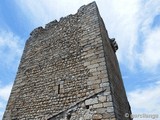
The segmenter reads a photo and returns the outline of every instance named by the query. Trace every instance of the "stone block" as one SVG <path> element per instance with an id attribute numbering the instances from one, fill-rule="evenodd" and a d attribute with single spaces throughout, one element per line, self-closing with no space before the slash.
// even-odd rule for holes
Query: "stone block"
<path id="1" fill-rule="evenodd" d="M 106 111 L 107 109 L 103 107 L 101 108 L 96 108 L 96 113 L 100 113 L 101 114 L 106 113 Z"/>
<path id="2" fill-rule="evenodd" d="M 95 120 L 101 120 L 102 119 L 102 115 L 101 114 L 97 114 L 97 113 L 93 115 L 92 119 Z"/>
<path id="3" fill-rule="evenodd" d="M 106 83 L 102 83 L 101 82 L 100 87 L 108 87 L 109 85 L 109 83 L 107 82 Z"/>
<path id="4" fill-rule="evenodd" d="M 107 107 L 107 112 L 114 112 L 114 108 L 112 107 Z"/>
<path id="5" fill-rule="evenodd" d="M 93 73 L 91 72 L 96 72 L 98 70 L 95 68 L 93 68 L 88 71 L 90 72 Z"/>
<path id="6" fill-rule="evenodd" d="M 94 103 L 93 108 L 102 108 L 103 107 L 102 103 L 97 103 L 99 104 L 95 104 Z"/>
<path id="7" fill-rule="evenodd" d="M 92 119 L 92 115 L 93 113 L 92 112 L 88 110 L 88 111 L 85 112 L 84 117 L 85 120 L 91 120 Z"/>
<path id="8" fill-rule="evenodd" d="M 99 67 L 99 64 L 91 64 L 93 65 L 89 65 L 88 68 L 90 69 Z"/>
<path id="9" fill-rule="evenodd" d="M 100 84 L 101 82 L 101 80 L 97 79 L 95 79 L 94 82 L 96 84 Z"/>
<path id="10" fill-rule="evenodd" d="M 98 96 L 98 100 L 101 102 L 105 102 L 107 100 L 106 97 L 107 96 Z"/>
<path id="11" fill-rule="evenodd" d="M 88 87 L 89 86 L 94 84 L 94 80 L 88 80 L 87 83 Z"/>
<path id="12" fill-rule="evenodd" d="M 111 102 L 105 102 L 104 104 L 103 102 L 103 107 L 112 107 L 113 105 L 113 103 Z"/>
<path id="13" fill-rule="evenodd" d="M 102 83 L 108 82 L 109 81 L 108 77 L 104 76 L 106 77 L 102 78 Z"/>
<path id="14" fill-rule="evenodd" d="M 92 98 L 85 100 L 85 104 L 88 105 L 90 105 L 98 103 L 98 98 L 96 97 L 94 98 Z"/>
<path id="15" fill-rule="evenodd" d="M 107 96 L 107 101 L 112 101 L 112 96 L 110 95 Z"/>
<path id="16" fill-rule="evenodd" d="M 88 66 L 92 63 L 89 62 L 86 62 L 85 61 L 84 66 Z"/>

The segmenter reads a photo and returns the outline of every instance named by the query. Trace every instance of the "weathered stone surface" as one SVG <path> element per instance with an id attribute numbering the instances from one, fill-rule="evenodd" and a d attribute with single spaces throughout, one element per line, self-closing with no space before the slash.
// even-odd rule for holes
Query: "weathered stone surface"
<path id="1" fill-rule="evenodd" d="M 112 101 L 112 96 L 110 95 L 107 96 L 107 101 Z"/>
<path id="2" fill-rule="evenodd" d="M 95 98 L 87 99 L 85 102 L 86 105 L 89 105 L 98 103 L 98 98 L 96 96 Z"/>
<path id="3" fill-rule="evenodd" d="M 100 114 L 94 114 L 93 116 L 93 120 L 101 120 L 102 119 L 102 115 Z"/>
<path id="4" fill-rule="evenodd" d="M 107 112 L 114 112 L 114 108 L 112 107 L 107 107 Z"/>
<path id="5" fill-rule="evenodd" d="M 93 113 L 89 110 L 85 112 L 87 113 L 84 114 L 84 119 L 87 120 L 91 120 L 93 115 Z"/>
<path id="6" fill-rule="evenodd" d="M 106 100 L 106 96 L 99 96 L 98 98 L 100 102 L 105 102 Z"/>
<path id="7" fill-rule="evenodd" d="M 103 102 L 103 107 L 106 107 L 104 108 L 109 107 L 113 106 L 113 103 L 112 102 L 105 102 L 104 104 Z"/>
<path id="8" fill-rule="evenodd" d="M 99 14 L 97 6 L 95 2 L 80 7 L 77 13 L 60 19 L 60 21 L 55 20 L 45 25 L 45 28 L 39 27 L 32 31 L 26 43 L 17 74 L 3 118 L 3 120 L 108 120 L 112 119 L 119 120 L 130 120 L 130 118 L 124 118 L 124 113 L 130 113 L 130 109 L 128 101 L 126 97 L 125 91 L 122 80 L 115 52 L 114 46 L 110 44 L 109 38 L 102 19 Z"/>
<path id="9" fill-rule="evenodd" d="M 103 104 L 101 103 L 97 103 L 99 104 L 95 104 L 94 103 L 93 108 L 102 108 L 103 106 Z"/>

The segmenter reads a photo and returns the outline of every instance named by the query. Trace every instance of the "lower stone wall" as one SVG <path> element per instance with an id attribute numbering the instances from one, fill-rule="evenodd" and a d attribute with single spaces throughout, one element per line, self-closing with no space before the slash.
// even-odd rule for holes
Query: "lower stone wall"
<path id="1" fill-rule="evenodd" d="M 53 117 L 48 118 L 48 120 L 116 120 L 115 118 L 113 106 L 112 99 L 111 95 L 109 90 L 104 90 L 100 91 L 96 94 L 94 94 L 87 98 L 71 106 L 70 107 L 70 108 L 60 112 L 58 114 L 51 116 Z"/>

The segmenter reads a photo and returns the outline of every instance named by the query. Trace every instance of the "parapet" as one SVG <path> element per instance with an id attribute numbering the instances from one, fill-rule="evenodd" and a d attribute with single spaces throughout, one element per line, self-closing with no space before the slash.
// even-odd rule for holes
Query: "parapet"
<path id="1" fill-rule="evenodd" d="M 49 29 L 57 25 L 58 23 L 58 21 L 56 20 L 53 21 L 45 25 L 45 29 Z"/>
<path id="2" fill-rule="evenodd" d="M 71 14 L 65 17 L 61 17 L 59 21 L 57 20 L 52 21 L 45 25 L 45 28 L 44 28 L 41 26 L 34 29 L 30 34 L 31 37 L 34 37 L 41 34 L 43 31 L 53 28 L 61 23 L 66 20 L 67 22 L 67 18 L 68 19 L 75 16 L 80 13 L 84 13 L 84 12 L 88 10 L 86 9 L 90 9 L 90 6 L 92 8 L 94 6 L 98 7 L 97 6 L 95 1 L 91 3 L 90 4 L 81 6 L 77 11 L 77 13 L 73 15 Z"/>
<path id="3" fill-rule="evenodd" d="M 45 30 L 44 29 L 43 27 L 37 27 L 39 28 L 35 28 L 30 34 L 30 36 L 34 37 L 35 36 L 36 36 Z"/>

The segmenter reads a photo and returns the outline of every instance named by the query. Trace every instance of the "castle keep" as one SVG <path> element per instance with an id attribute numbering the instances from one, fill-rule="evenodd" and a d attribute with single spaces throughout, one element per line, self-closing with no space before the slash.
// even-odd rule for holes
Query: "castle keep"
<path id="1" fill-rule="evenodd" d="M 114 39 L 110 39 L 102 19 L 100 16 L 96 3 L 94 2 L 80 8 L 77 13 L 60 19 L 60 21 L 53 21 L 45 25 L 45 28 L 39 27 L 32 31 L 29 38 L 26 43 L 16 77 L 4 115 L 2 120 L 132 120 L 125 117 L 125 113 L 131 113 L 129 104 L 126 95 L 117 59 L 115 53 L 118 47 Z"/>

